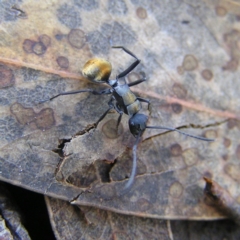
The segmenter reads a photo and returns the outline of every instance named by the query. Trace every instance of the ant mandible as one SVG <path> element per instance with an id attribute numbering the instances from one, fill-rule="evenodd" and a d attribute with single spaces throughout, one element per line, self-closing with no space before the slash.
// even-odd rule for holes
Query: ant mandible
<path id="1" fill-rule="evenodd" d="M 106 83 L 111 87 L 101 91 L 97 91 L 93 89 L 84 89 L 76 91 L 66 92 L 61 93 L 47 100 L 41 101 L 41 103 L 47 101 L 52 100 L 57 97 L 63 95 L 67 95 L 80 93 L 85 92 L 89 92 L 95 95 L 100 95 L 111 94 L 111 97 L 108 103 L 108 109 L 106 110 L 95 124 L 96 128 L 98 124 L 104 118 L 111 109 L 115 109 L 119 114 L 117 125 L 117 130 L 121 120 L 123 113 L 129 115 L 129 129 L 132 134 L 136 139 L 136 140 L 133 146 L 133 161 L 131 173 L 130 177 L 127 182 L 123 190 L 125 193 L 129 188 L 133 184 L 136 173 L 137 163 L 137 148 L 141 137 L 146 128 L 153 129 L 162 129 L 172 131 L 176 131 L 189 137 L 190 137 L 205 141 L 212 141 L 214 140 L 198 136 L 191 135 L 187 133 L 181 131 L 175 128 L 159 126 L 148 126 L 146 125 L 148 118 L 145 114 L 139 113 L 142 107 L 140 102 L 144 102 L 148 104 L 148 110 L 150 106 L 150 101 L 146 99 L 136 96 L 130 89 L 130 87 L 141 83 L 147 80 L 144 77 L 131 83 L 120 84 L 118 79 L 126 77 L 141 61 L 129 50 L 122 46 L 111 46 L 114 48 L 119 48 L 134 58 L 135 60 L 128 68 L 116 76 L 116 79 L 110 80 L 109 78 L 112 70 L 111 63 L 104 59 L 96 58 L 91 59 L 85 63 L 82 72 L 84 77 L 91 81 L 95 83 Z"/>

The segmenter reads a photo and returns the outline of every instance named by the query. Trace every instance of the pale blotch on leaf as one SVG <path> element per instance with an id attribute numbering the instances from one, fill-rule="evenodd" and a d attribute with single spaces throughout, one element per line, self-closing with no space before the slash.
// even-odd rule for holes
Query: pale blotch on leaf
<path id="1" fill-rule="evenodd" d="M 233 179 L 239 182 L 240 182 L 240 176 L 239 174 L 240 170 L 240 166 L 235 164 L 226 164 L 224 168 L 225 173 Z"/>
<path id="2" fill-rule="evenodd" d="M 182 67 L 183 67 L 185 71 L 191 71 L 195 70 L 198 66 L 198 62 L 196 58 L 192 55 L 186 55 L 184 58 L 182 65 Z"/>
<path id="3" fill-rule="evenodd" d="M 216 139 L 218 134 L 217 133 L 215 130 L 207 130 L 207 132 L 206 130 L 204 134 L 206 138 L 212 139 Z"/>
<path id="4" fill-rule="evenodd" d="M 187 166 L 191 166 L 196 164 L 198 161 L 198 153 L 197 149 L 191 148 L 186 150 L 185 150 L 182 155 L 183 155 L 184 162 L 185 162 Z"/>
<path id="5" fill-rule="evenodd" d="M 227 12 L 226 8 L 225 8 L 221 6 L 217 6 L 215 10 L 217 15 L 217 16 L 222 17 L 226 15 L 227 13 Z"/>
<path id="6" fill-rule="evenodd" d="M 175 198 L 179 198 L 182 194 L 183 190 L 183 188 L 182 184 L 178 182 L 174 182 L 170 187 L 169 192 L 171 196 Z"/>

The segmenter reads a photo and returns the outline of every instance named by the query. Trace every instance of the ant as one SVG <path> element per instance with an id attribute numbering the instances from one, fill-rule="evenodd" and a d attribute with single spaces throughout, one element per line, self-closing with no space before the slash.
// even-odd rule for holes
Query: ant
<path id="1" fill-rule="evenodd" d="M 140 63 L 140 59 L 139 59 L 129 50 L 122 46 L 112 46 L 112 48 L 119 48 L 134 58 L 135 60 L 128 68 L 116 76 L 116 79 L 109 80 L 112 68 L 111 63 L 104 59 L 96 58 L 91 59 L 85 63 L 82 72 L 83 76 L 92 82 L 97 83 L 106 83 L 110 88 L 105 89 L 101 91 L 97 91 L 93 89 L 84 89 L 75 91 L 59 93 L 58 95 L 54 96 L 47 100 L 41 101 L 41 103 L 52 100 L 57 97 L 63 95 L 67 95 L 80 93 L 85 92 L 89 92 L 95 95 L 99 95 L 112 94 L 108 103 L 108 108 L 94 125 L 97 127 L 98 123 L 104 119 L 104 118 L 111 109 L 115 109 L 119 114 L 117 122 L 117 130 L 121 120 L 123 113 L 129 115 L 129 129 L 132 134 L 136 139 L 136 140 L 133 146 L 133 161 L 131 173 L 130 177 L 124 187 L 123 192 L 126 192 L 131 186 L 133 184 L 136 173 L 137 163 L 137 148 L 141 137 L 145 129 L 162 129 L 172 131 L 176 131 L 189 137 L 195 138 L 201 140 L 210 142 L 215 140 L 197 136 L 191 135 L 187 133 L 181 131 L 175 128 L 159 126 L 147 126 L 146 124 L 149 117 L 139 112 L 142 109 L 141 102 L 144 102 L 148 104 L 148 111 L 150 108 L 150 101 L 146 99 L 136 96 L 130 89 L 130 87 L 141 83 L 146 81 L 146 78 L 144 77 L 131 83 L 120 84 L 119 79 L 126 76 Z"/>

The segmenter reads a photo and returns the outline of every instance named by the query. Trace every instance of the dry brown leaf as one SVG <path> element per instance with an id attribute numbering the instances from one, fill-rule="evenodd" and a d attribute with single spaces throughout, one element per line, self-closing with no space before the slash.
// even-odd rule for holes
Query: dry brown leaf
<path id="1" fill-rule="evenodd" d="M 15 204 L 10 193 L 7 191 L 7 187 L 2 183 L 0 183 L 0 235 L 0 239 L 6 240 L 15 239 L 20 239 L 29 240 L 31 239 L 29 235 L 24 226 L 23 219 L 20 213 L 19 214 L 19 210 Z"/>
<path id="2" fill-rule="evenodd" d="M 240 90 L 238 65 L 239 59 L 239 4 L 231 1 L 171 1 L 167 3 L 156 1 L 118 1 L 116 5 L 108 1 L 49 1 L 33 2 L 28 0 L 18 3 L 14 0 L 1 2 L 0 57 L 1 64 L 0 99 L 0 128 L 1 132 L 0 145 L 0 179 L 47 195 L 74 202 L 75 204 L 92 206 L 128 214 L 149 217 L 169 219 L 219 219 L 223 217 L 219 212 L 204 203 L 202 192 L 204 187 L 203 176 L 214 179 L 228 190 L 233 199 L 238 200 L 240 195 L 238 170 L 240 157 L 239 132 L 239 94 Z M 107 107 L 108 97 L 83 94 L 60 97 L 44 104 L 36 104 L 61 92 L 91 87 L 98 89 L 104 87 L 86 83 L 80 73 L 84 62 L 93 56 L 106 57 L 112 64 L 114 69 L 112 76 L 127 67 L 132 60 L 124 52 L 110 48 L 110 45 L 123 45 L 135 53 L 143 62 L 129 76 L 127 81 L 132 81 L 140 76 L 141 71 L 145 73 L 149 80 L 132 89 L 143 97 L 151 98 L 153 111 L 149 119 L 149 125 L 165 125 L 182 128 L 186 132 L 216 139 L 213 143 L 203 142 L 173 133 L 161 133 L 155 130 L 147 130 L 138 149 L 138 168 L 136 180 L 130 192 L 120 198 L 116 197 L 124 185 L 131 170 L 131 147 L 134 141 L 128 129 L 126 115 L 122 123 L 122 133 L 118 137 L 112 129 L 118 114 L 108 114 L 95 131 L 86 132 Z M 79 131 L 81 135 L 73 138 Z"/>
<path id="3" fill-rule="evenodd" d="M 47 197 L 46 201 L 50 215 L 50 218 L 55 235 L 59 239 L 100 239 L 147 239 L 176 240 L 190 240 L 213 239 L 239 239 L 240 235 L 240 231 L 239 226 L 235 225 L 230 221 L 179 221 L 165 220 L 145 218 L 133 216 L 128 216 L 107 211 L 91 207 L 85 207 L 81 206 L 77 207 L 71 205 L 67 202 Z"/>

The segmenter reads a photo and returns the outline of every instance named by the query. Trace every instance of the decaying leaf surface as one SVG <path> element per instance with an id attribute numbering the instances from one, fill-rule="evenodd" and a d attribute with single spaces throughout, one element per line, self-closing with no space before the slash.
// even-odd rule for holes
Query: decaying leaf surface
<path id="1" fill-rule="evenodd" d="M 70 201 L 76 204 L 94 206 L 123 213 L 149 217 L 171 219 L 218 219 L 223 217 L 220 213 L 204 203 L 202 191 L 204 187 L 203 176 L 211 177 L 227 188 L 232 197 L 237 200 L 240 193 L 238 186 L 239 178 L 237 172 L 240 157 L 238 140 L 239 130 L 239 93 L 240 89 L 238 65 L 239 57 L 238 5 L 203 1 L 173 1 L 166 3 L 155 1 L 118 1 L 119 5 L 113 5 L 109 2 L 92 1 L 88 3 L 77 0 L 73 2 L 59 1 L 42 1 L 38 3 L 24 0 L 16 9 L 15 2 L 3 2 L 1 7 L 0 54 L 1 67 L 0 118 L 1 140 L 0 165 L 1 179 L 44 194 Z M 149 125 L 165 125 L 179 127 L 190 133 L 217 139 L 212 143 L 203 142 L 173 133 L 160 134 L 157 130 L 146 131 L 138 150 L 138 170 L 136 179 L 131 191 L 122 197 L 118 197 L 129 175 L 131 168 L 131 147 L 134 141 L 127 128 L 127 116 L 123 119 L 120 134 L 116 134 L 113 126 L 118 114 L 108 114 L 95 131 L 86 132 L 87 126 L 96 122 L 101 114 L 107 107 L 108 97 L 92 96 L 86 93 L 62 97 L 43 104 L 37 103 L 61 92 L 93 87 L 97 89 L 102 87 L 89 84 L 79 75 L 82 64 L 92 56 L 106 57 L 114 67 L 113 75 L 127 67 L 132 60 L 124 52 L 110 48 L 110 44 L 127 46 L 143 61 L 129 76 L 127 81 L 133 81 L 141 76 L 140 72 L 144 72 L 150 80 L 133 89 L 143 97 L 151 97 L 153 110 L 149 120 Z M 58 154 L 61 150 L 58 145 L 59 138 L 68 141 L 63 150 L 64 158 Z M 81 131 L 81 135 L 70 138 Z"/>
<path id="2" fill-rule="evenodd" d="M 144 218 L 133 216 L 128 216 L 115 213 L 109 211 L 105 211 L 92 207 L 74 206 L 64 201 L 46 197 L 47 206 L 50 213 L 50 217 L 54 232 L 57 239 L 128 239 L 151 239 L 178 240 L 223 239 L 239 239 L 240 235 L 240 231 L 238 226 L 229 221 L 210 222 L 194 221 L 174 221 Z"/>
<path id="3" fill-rule="evenodd" d="M 22 219 L 20 213 L 19 213 L 17 208 L 11 200 L 11 196 L 6 189 L 5 185 L 1 183 L 0 188 L 0 239 L 4 239 L 8 240 L 13 239 L 23 239 L 30 240 L 30 239 L 29 235 L 24 226 L 22 223 Z"/>

